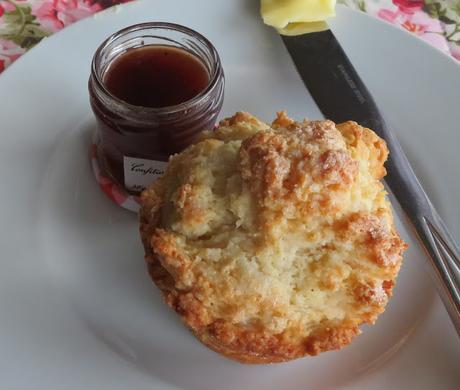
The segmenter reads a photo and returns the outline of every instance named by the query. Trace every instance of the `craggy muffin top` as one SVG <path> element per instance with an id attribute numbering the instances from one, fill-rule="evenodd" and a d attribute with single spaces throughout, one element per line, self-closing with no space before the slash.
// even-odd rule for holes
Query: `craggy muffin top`
<path id="1" fill-rule="evenodd" d="M 339 348 L 350 343 L 362 323 L 373 323 L 388 301 L 401 263 L 402 254 L 406 246 L 395 231 L 391 208 L 381 181 L 386 172 L 383 165 L 388 155 L 386 143 L 370 130 L 352 121 L 337 125 L 328 120 L 295 122 L 282 111 L 270 127 L 247 113 L 239 113 L 221 122 L 217 130 L 205 133 L 195 144 L 171 158 L 165 175 L 142 194 L 141 231 L 150 273 L 169 305 L 173 307 L 200 340 L 213 349 L 233 359 L 251 363 L 278 362 Z"/>

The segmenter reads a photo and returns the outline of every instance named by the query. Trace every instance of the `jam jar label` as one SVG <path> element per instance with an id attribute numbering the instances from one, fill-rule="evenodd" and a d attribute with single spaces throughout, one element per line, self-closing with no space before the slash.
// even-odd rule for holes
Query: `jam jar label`
<path id="1" fill-rule="evenodd" d="M 124 177 L 125 187 L 129 190 L 139 192 L 146 188 L 156 179 L 164 174 L 167 164 L 167 162 L 130 157 L 124 156 Z"/>

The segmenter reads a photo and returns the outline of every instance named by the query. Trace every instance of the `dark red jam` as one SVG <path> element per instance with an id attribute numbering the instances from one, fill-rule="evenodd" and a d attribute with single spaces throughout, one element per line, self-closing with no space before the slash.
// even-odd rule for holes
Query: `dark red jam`
<path id="1" fill-rule="evenodd" d="M 129 50 L 118 57 L 109 67 L 104 78 L 104 83 L 109 92 L 118 98 L 132 105 L 156 108 L 160 108 L 177 105 L 193 98 L 205 89 L 209 83 L 209 73 L 199 58 L 184 49 L 167 46 L 152 45 Z"/>
<path id="2" fill-rule="evenodd" d="M 127 159 L 137 158 L 162 162 L 168 161 L 169 156 L 179 152 L 192 143 L 200 132 L 212 129 L 215 123 L 223 102 L 224 76 L 217 52 L 208 40 L 194 31 L 182 26 L 165 23 L 148 23 L 129 27 L 113 35 L 100 46 L 93 59 L 91 76 L 89 82 L 90 103 L 98 123 L 97 134 L 99 139 L 98 150 L 98 159 L 103 172 L 133 194 L 139 193 L 142 188 L 138 186 L 132 187 L 125 176 Z"/>

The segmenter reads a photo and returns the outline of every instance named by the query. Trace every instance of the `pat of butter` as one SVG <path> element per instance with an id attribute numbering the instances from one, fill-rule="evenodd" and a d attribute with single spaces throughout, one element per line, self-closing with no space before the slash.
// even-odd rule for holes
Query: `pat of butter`
<path id="1" fill-rule="evenodd" d="M 335 10 L 336 0 L 261 0 L 261 12 L 264 23 L 276 28 L 281 34 L 288 35 L 298 35 L 306 33 L 326 30 L 328 28 L 325 20 L 330 17 L 335 16 Z"/>

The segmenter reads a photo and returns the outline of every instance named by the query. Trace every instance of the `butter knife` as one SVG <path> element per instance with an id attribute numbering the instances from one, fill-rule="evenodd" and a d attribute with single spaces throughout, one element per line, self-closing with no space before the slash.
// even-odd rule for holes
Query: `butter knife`
<path id="1" fill-rule="evenodd" d="M 429 261 L 429 271 L 456 330 L 460 337 L 460 249 L 419 182 L 395 134 L 386 124 L 374 100 L 330 29 L 324 31 L 296 36 L 281 36 L 302 80 L 324 116 L 338 123 L 349 120 L 353 120 L 366 127 L 370 128 L 386 141 L 390 152 L 389 158 L 386 164 L 387 174 L 385 182 L 398 201 L 426 254 Z"/>

